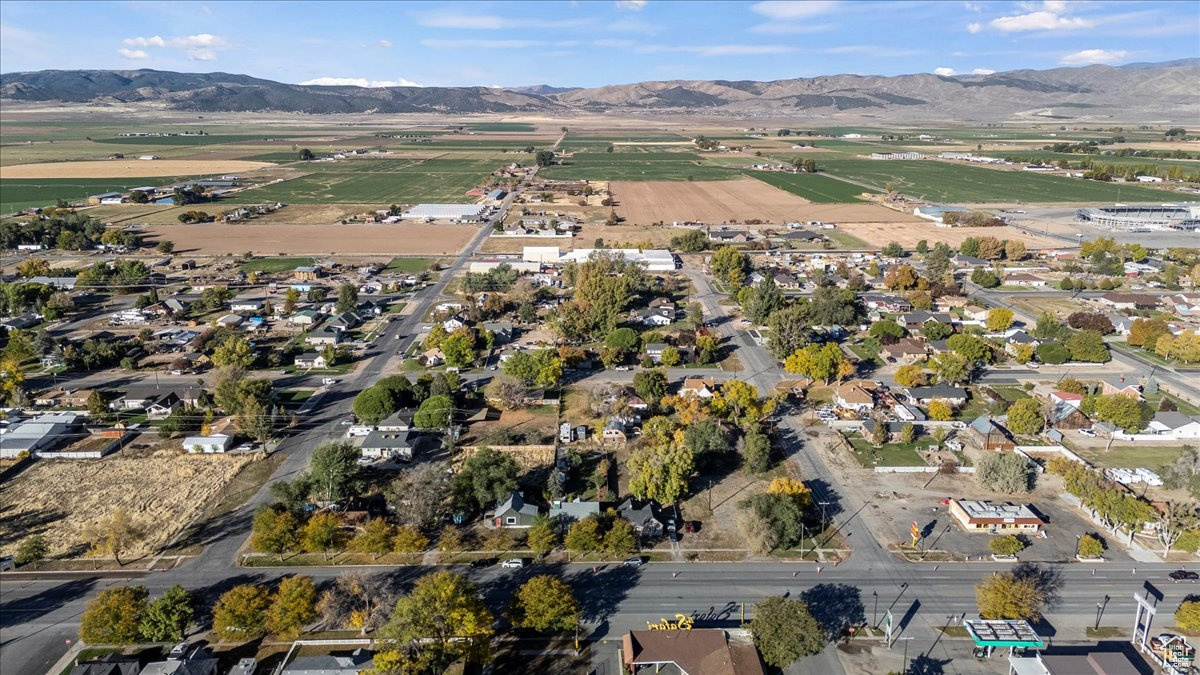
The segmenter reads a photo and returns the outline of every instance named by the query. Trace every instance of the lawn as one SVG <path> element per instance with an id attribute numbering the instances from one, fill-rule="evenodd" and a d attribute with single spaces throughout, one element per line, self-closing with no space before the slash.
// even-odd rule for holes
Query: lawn
<path id="1" fill-rule="evenodd" d="M 408 258 L 398 257 L 392 259 L 383 271 L 386 273 L 409 274 L 418 274 L 428 271 L 433 261 L 431 258 Z"/>
<path id="2" fill-rule="evenodd" d="M 878 247 L 870 244 L 854 236 L 839 230 L 822 230 L 821 232 L 827 236 L 835 243 L 837 247 L 847 249 L 873 249 Z"/>
<path id="3" fill-rule="evenodd" d="M 821 162 L 821 168 L 830 174 L 867 183 L 881 189 L 890 181 L 898 191 L 912 196 L 941 201 L 964 203 L 997 202 L 1111 202 L 1118 200 L 1156 202 L 1171 198 L 1171 194 L 1165 191 L 1131 185 L 1107 183 L 1055 176 L 1039 175 L 1027 172 L 998 170 L 930 160 L 900 161 L 884 161 L 839 159 Z"/>
<path id="4" fill-rule="evenodd" d="M 246 191 L 243 195 L 248 199 L 259 201 L 279 201 L 298 204 L 337 203 L 380 204 L 384 203 L 411 204 L 424 202 L 469 203 L 476 200 L 464 194 L 483 183 L 490 172 L 500 165 L 502 161 L 491 159 L 438 159 L 423 161 L 388 159 L 349 160 L 333 163 L 305 163 L 302 168 L 313 172 L 300 177 Z"/>
<path id="5" fill-rule="evenodd" d="M 279 273 L 293 270 L 298 267 L 311 265 L 315 264 L 315 259 L 308 257 L 268 257 L 251 260 L 240 266 L 242 273 Z"/>
<path id="6" fill-rule="evenodd" d="M 1005 400 L 1011 403 L 1030 397 L 1021 387 L 1015 386 L 991 386 L 991 390 Z"/>
<path id="7" fill-rule="evenodd" d="M 864 192 L 873 192 L 862 187 L 819 174 L 800 174 L 760 171 L 745 171 L 744 175 L 751 177 L 801 197 L 815 203 L 849 203 L 858 202 L 858 195 Z"/>
<path id="8" fill-rule="evenodd" d="M 1115 468 L 1136 468 L 1143 467 L 1156 470 L 1173 464 L 1183 451 L 1183 446 L 1114 446 L 1107 451 L 1100 448 L 1076 449 L 1077 454 L 1090 462 L 1104 467 Z"/>
<path id="9" fill-rule="evenodd" d="M 853 438 L 849 440 L 853 449 L 852 454 L 858 463 L 865 468 L 873 468 L 877 466 L 925 466 L 925 462 L 915 450 L 919 447 L 926 447 L 934 442 L 927 438 L 919 439 L 913 443 L 888 443 L 877 449 L 867 440 L 863 438 Z"/>
<path id="10" fill-rule="evenodd" d="M 625 153 L 580 152 L 571 157 L 563 159 L 564 165 L 547 167 L 539 171 L 539 176 L 554 179 L 612 181 L 675 181 L 698 180 L 724 180 L 737 177 L 738 172 L 724 167 L 706 164 L 701 156 L 688 152 Z"/>
<path id="11" fill-rule="evenodd" d="M 10 213 L 27 207 L 54 205 L 57 199 L 74 200 L 84 200 L 88 196 L 107 192 L 127 190 L 134 187 L 168 185 L 179 179 L 168 177 L 149 177 L 145 178 L 90 179 L 86 178 L 42 179 L 8 179 L 0 181 L 0 213 Z"/>

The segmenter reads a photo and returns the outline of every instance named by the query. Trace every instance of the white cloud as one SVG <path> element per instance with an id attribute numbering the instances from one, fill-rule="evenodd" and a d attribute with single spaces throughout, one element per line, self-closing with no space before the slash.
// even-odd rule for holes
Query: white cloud
<path id="1" fill-rule="evenodd" d="M 642 10 L 647 5 L 647 0 L 616 0 L 615 4 L 617 9 L 621 10 L 638 11 Z"/>
<path id="2" fill-rule="evenodd" d="M 139 47 L 146 47 L 151 46 L 160 47 L 164 47 L 166 43 L 162 37 L 157 35 L 152 37 L 140 37 L 126 38 L 122 40 L 122 43 L 128 46 Z"/>
<path id="3" fill-rule="evenodd" d="M 837 7 L 840 3 L 835 0 L 799 0 L 795 1 L 783 0 L 764 0 L 751 6 L 751 11 L 776 20 L 791 20 L 805 18 L 829 12 Z"/>
<path id="4" fill-rule="evenodd" d="M 825 23 L 813 24 L 815 23 L 806 23 L 768 22 L 753 26 L 747 31 L 762 34 L 811 34 L 831 31 L 837 27 L 835 24 Z"/>
<path id="5" fill-rule="evenodd" d="M 969 33 L 974 34 L 979 33 L 982 29 L 982 24 L 978 22 L 973 22 L 968 24 L 966 28 Z"/>
<path id="6" fill-rule="evenodd" d="M 121 48 L 116 51 L 123 58 L 133 60 L 149 59 L 149 53 L 143 50 L 133 50 L 125 48 Z"/>
<path id="7" fill-rule="evenodd" d="M 923 50 L 917 49 L 885 47 L 877 45 L 845 45 L 823 49 L 822 53 L 833 54 L 859 54 L 881 58 L 896 58 L 924 54 Z"/>
<path id="8" fill-rule="evenodd" d="M 1063 56 L 1059 61 L 1061 64 L 1068 65 L 1108 64 L 1123 60 L 1129 53 L 1125 50 L 1116 50 L 1088 49 Z"/>
<path id="9" fill-rule="evenodd" d="M 971 71 L 971 74 L 976 75 L 990 75 L 995 73 L 996 71 L 991 69 L 983 68 L 976 68 Z"/>
<path id="10" fill-rule="evenodd" d="M 1029 13 L 995 18 L 990 23 L 991 27 L 1002 33 L 1034 31 L 1068 31 L 1095 26 L 1095 21 L 1077 17 L 1064 16 L 1069 12 L 1068 4 L 1063 0 L 1047 0 L 1040 7 L 1032 3 L 1022 3 L 1021 6 Z"/>
<path id="11" fill-rule="evenodd" d="M 545 46 L 544 42 L 532 40 L 512 39 L 439 39 L 432 38 L 420 40 L 421 45 L 432 48 L 453 48 L 460 49 L 481 48 L 504 49 L 523 49 L 538 46 Z"/>
<path id="12" fill-rule="evenodd" d="M 205 33 L 171 38 L 170 43 L 171 46 L 182 48 L 223 48 L 229 46 L 228 41 L 221 37 Z"/>
<path id="13" fill-rule="evenodd" d="M 969 11 L 977 13 L 981 12 L 983 8 L 980 3 L 968 1 L 964 3 L 964 7 Z"/>
<path id="14" fill-rule="evenodd" d="M 321 77 L 298 83 L 302 85 L 323 86 L 354 86 L 366 88 L 397 87 L 422 87 L 418 83 L 402 78 L 398 80 L 368 80 L 364 78 L 351 78 Z"/>
<path id="15" fill-rule="evenodd" d="M 187 55 L 190 60 L 201 61 L 210 61 L 216 58 L 215 52 L 210 49 L 192 49 L 187 51 Z"/>
<path id="16" fill-rule="evenodd" d="M 417 23 L 423 26 L 430 27 L 466 30 L 498 30 L 510 28 L 569 28 L 582 26 L 588 23 L 589 19 L 572 19 L 554 20 L 531 18 L 510 18 L 493 15 L 475 14 L 467 14 L 452 12 L 436 12 L 417 16 Z"/>
<path id="17" fill-rule="evenodd" d="M 382 48 L 392 48 L 395 44 L 391 41 L 386 39 L 382 39 L 378 41 L 378 45 Z"/>
<path id="18" fill-rule="evenodd" d="M 934 74 L 937 75 L 947 77 L 955 75 L 955 69 L 948 67 L 939 67 L 934 69 Z"/>

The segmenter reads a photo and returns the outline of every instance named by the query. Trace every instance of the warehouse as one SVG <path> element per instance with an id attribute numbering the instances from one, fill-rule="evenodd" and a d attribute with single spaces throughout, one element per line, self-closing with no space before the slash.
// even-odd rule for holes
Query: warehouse
<path id="1" fill-rule="evenodd" d="M 480 222 L 487 207 L 481 204 L 448 204 L 428 203 L 426 204 L 418 204 L 406 210 L 400 215 L 400 219 L 429 221 L 444 220 L 463 222 Z"/>
<path id="2" fill-rule="evenodd" d="M 593 253 L 600 252 L 622 258 L 627 261 L 643 263 L 647 271 L 673 271 L 679 267 L 673 255 L 668 250 L 662 249 L 602 249 L 584 248 L 571 251 L 562 255 L 559 262 L 564 264 L 585 262 L 591 257 Z"/>

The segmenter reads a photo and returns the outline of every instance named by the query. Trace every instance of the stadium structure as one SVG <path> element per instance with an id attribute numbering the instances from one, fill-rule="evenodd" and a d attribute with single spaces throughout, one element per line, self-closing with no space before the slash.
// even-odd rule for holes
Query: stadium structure
<path id="1" fill-rule="evenodd" d="M 1165 230 L 1184 231 L 1200 231 L 1200 205 L 1176 204 L 1144 205 L 1118 205 L 1081 208 L 1076 211 L 1076 220 L 1116 230 L 1131 231 Z"/>

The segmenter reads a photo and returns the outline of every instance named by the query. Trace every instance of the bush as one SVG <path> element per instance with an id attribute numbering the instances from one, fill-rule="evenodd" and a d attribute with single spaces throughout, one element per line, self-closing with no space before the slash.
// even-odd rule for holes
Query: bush
<path id="1" fill-rule="evenodd" d="M 1018 537 L 1014 535 L 1004 535 L 990 540 L 988 545 L 993 554 L 1000 556 L 1014 556 L 1018 553 L 1026 548 L 1026 544 Z"/>
<path id="2" fill-rule="evenodd" d="M 1101 556 L 1105 550 L 1105 544 L 1100 538 L 1093 534 L 1085 534 L 1080 539 L 1078 545 L 1078 555 L 1085 558 L 1096 558 Z"/>
<path id="3" fill-rule="evenodd" d="M 1200 598 L 1189 595 L 1180 605 L 1175 614 L 1175 621 L 1177 626 L 1188 631 L 1195 632 L 1200 630 Z"/>
<path id="4" fill-rule="evenodd" d="M 1033 467 L 1021 456 L 1014 453 L 989 453 L 984 454 L 977 465 L 976 480 L 983 486 L 994 491 L 1009 494 L 1020 494 L 1027 493 L 1032 489 L 1035 475 Z"/>

